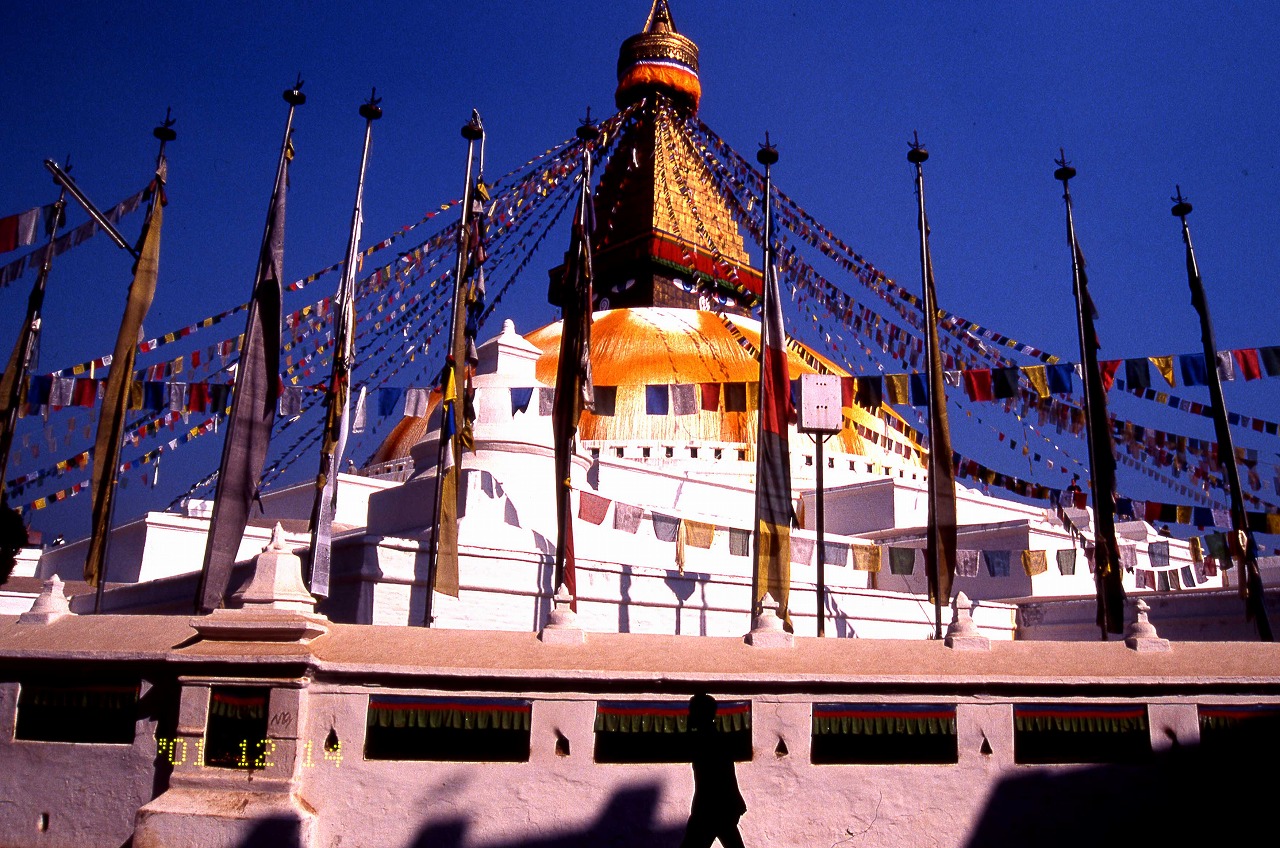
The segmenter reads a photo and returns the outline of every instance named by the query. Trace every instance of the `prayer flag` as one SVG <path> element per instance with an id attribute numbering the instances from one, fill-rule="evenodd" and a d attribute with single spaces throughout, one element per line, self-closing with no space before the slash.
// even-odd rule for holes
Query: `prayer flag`
<path id="1" fill-rule="evenodd" d="M 161 157 L 153 182 L 151 203 L 138 250 L 139 257 L 134 266 L 134 277 L 127 294 L 124 313 L 118 332 L 97 429 L 92 480 L 91 532 L 84 571 L 84 580 L 97 587 L 103 573 L 107 538 L 110 531 L 111 504 L 114 497 L 137 344 L 143 321 L 154 298 L 157 280 L 163 211 L 166 201 L 163 190 L 167 164 Z"/>
<path id="2" fill-rule="evenodd" d="M 287 139 L 280 158 L 263 237 L 233 391 L 208 538 L 197 598 L 197 610 L 207 614 L 222 605 L 252 504 L 259 494 L 260 478 L 274 424 L 280 384 L 280 349 L 284 236 L 289 164 L 292 157 L 292 143 Z"/>
<path id="3" fill-rule="evenodd" d="M 1175 386 L 1174 358 L 1171 354 L 1171 356 L 1149 357 L 1149 361 L 1154 364 L 1161 375 L 1166 382 L 1171 387 Z"/>
<path id="4" fill-rule="evenodd" d="M 1239 366 L 1240 374 L 1246 382 L 1258 379 L 1262 377 L 1259 359 L 1259 352 L 1255 349 L 1240 349 L 1232 352 Z"/>
<path id="5" fill-rule="evenodd" d="M 669 412 L 669 387 L 665 384 L 648 384 L 645 392 L 646 402 L 646 415 L 659 415 L 666 416 Z"/>
<path id="6" fill-rule="evenodd" d="M 721 389 L 721 384 L 717 383 L 702 383 L 700 386 L 700 405 L 702 410 L 714 412 L 719 409 Z"/>
<path id="7" fill-rule="evenodd" d="M 1021 554 L 1022 565 L 1027 576 L 1033 577 L 1047 572 L 1047 555 L 1046 551 L 1040 550 L 1023 550 Z"/>
<path id="8" fill-rule="evenodd" d="M 1055 364 L 1046 366 L 1046 371 L 1048 387 L 1052 394 L 1071 394 L 1073 390 L 1072 377 L 1074 370 L 1071 364 Z"/>
<path id="9" fill-rule="evenodd" d="M 976 402 L 989 401 L 993 399 L 991 380 L 991 371 L 987 369 L 972 369 L 962 372 L 965 392 L 969 399 Z"/>
<path id="10" fill-rule="evenodd" d="M 48 223 L 56 204 L 50 204 L 45 206 L 36 207 L 25 212 L 0 218 L 0 253 L 11 251 L 20 247 L 32 245 L 40 236 Z M 44 223 L 45 227 L 40 226 Z"/>
<path id="11" fill-rule="evenodd" d="M 1150 363 L 1148 359 L 1138 358 L 1124 360 L 1126 387 L 1130 391 L 1149 389 L 1151 383 L 1150 372 Z"/>
<path id="12" fill-rule="evenodd" d="M 993 399 L 1004 399 L 1016 397 L 1018 389 L 1018 378 L 1019 370 L 1016 366 L 991 370 L 991 375 Z"/>
<path id="13" fill-rule="evenodd" d="M 1178 355 L 1178 359 L 1183 385 L 1187 387 L 1208 385 L 1206 360 L 1203 353 Z"/>
<path id="14" fill-rule="evenodd" d="M 1028 380 L 1032 385 L 1041 399 L 1047 399 L 1050 395 L 1049 387 L 1045 365 L 1036 365 L 1034 366 L 1027 366 L 1022 369 Z"/>

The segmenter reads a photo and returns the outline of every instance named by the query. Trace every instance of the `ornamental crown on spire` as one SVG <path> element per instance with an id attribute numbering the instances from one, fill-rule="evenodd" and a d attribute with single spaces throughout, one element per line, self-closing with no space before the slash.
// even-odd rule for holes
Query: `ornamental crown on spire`
<path id="1" fill-rule="evenodd" d="M 619 109 L 631 105 L 651 93 L 665 94 L 696 113 L 701 98 L 701 89 L 698 74 L 698 49 L 696 44 L 676 30 L 667 0 L 654 0 L 643 31 L 625 40 L 620 48 L 617 73 L 618 82 L 615 99 Z"/>

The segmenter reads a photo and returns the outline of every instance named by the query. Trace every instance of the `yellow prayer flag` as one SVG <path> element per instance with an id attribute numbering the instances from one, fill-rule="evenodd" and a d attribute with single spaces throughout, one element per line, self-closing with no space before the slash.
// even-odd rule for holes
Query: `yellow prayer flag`
<path id="1" fill-rule="evenodd" d="M 1025 571 L 1028 576 L 1035 576 L 1047 572 L 1047 558 L 1046 551 L 1040 550 L 1026 550 L 1021 552 L 1022 563 Z"/>
<path id="2" fill-rule="evenodd" d="M 879 572 L 881 568 L 881 547 L 874 545 L 856 545 L 852 545 L 854 568 L 859 571 Z"/>
<path id="3" fill-rule="evenodd" d="M 1050 392 L 1047 380 L 1046 367 L 1042 365 L 1025 366 L 1022 371 L 1033 386 L 1041 399 L 1046 399 L 1050 397 Z"/>
<path id="4" fill-rule="evenodd" d="M 909 376 L 904 374 L 885 375 L 885 384 L 887 399 L 890 404 L 904 405 L 909 403 Z"/>
<path id="5" fill-rule="evenodd" d="M 1170 387 L 1176 386 L 1174 374 L 1174 358 L 1171 354 L 1170 356 L 1152 357 L 1149 358 L 1150 362 L 1155 365 L 1157 369 Z"/>

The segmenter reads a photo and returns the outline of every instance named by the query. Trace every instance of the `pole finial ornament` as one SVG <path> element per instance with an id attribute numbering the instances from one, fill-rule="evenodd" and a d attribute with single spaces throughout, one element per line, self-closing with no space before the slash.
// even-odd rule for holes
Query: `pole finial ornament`
<path id="1" fill-rule="evenodd" d="M 1180 189 L 1180 185 L 1175 185 L 1176 195 L 1170 198 L 1175 204 L 1171 210 L 1171 214 L 1175 217 L 1184 218 L 1191 212 L 1193 208 L 1188 199 L 1183 196 Z"/>
<path id="2" fill-rule="evenodd" d="M 171 107 L 167 107 L 165 117 L 160 125 L 153 129 L 153 136 L 163 144 L 175 140 L 177 136 L 175 131 L 172 128 L 176 121 L 171 115 Z"/>
<path id="3" fill-rule="evenodd" d="M 462 127 L 461 132 L 462 136 L 469 141 L 476 141 L 481 139 L 484 135 L 484 130 L 482 121 L 478 110 L 473 108 L 471 119 Z"/>
<path id="4" fill-rule="evenodd" d="M 372 88 L 370 98 L 363 104 L 359 107 L 359 115 L 369 121 L 373 121 L 381 118 L 383 113 L 379 106 L 381 98 L 376 97 L 376 87 Z"/>
<path id="5" fill-rule="evenodd" d="M 778 162 L 779 158 L 777 147 L 771 143 L 769 131 L 766 131 L 766 138 L 764 143 L 759 145 L 759 149 L 756 157 L 758 162 L 768 167 Z"/>
<path id="6" fill-rule="evenodd" d="M 1066 159 L 1064 149 L 1060 147 L 1060 157 L 1054 160 L 1059 167 L 1054 171 L 1054 177 L 1065 184 L 1071 179 L 1075 177 L 1077 173 L 1076 169 L 1072 167 Z"/>
<path id="7" fill-rule="evenodd" d="M 301 91 L 304 81 L 299 71 L 294 87 L 282 93 L 283 99 L 293 107 L 299 106 L 305 104 L 306 100 L 305 94 Z"/>
<path id="8" fill-rule="evenodd" d="M 598 123 L 591 115 L 591 109 L 588 105 L 585 118 L 579 120 L 579 125 L 575 131 L 577 137 L 581 140 L 589 142 L 599 138 L 600 134 Z"/>
<path id="9" fill-rule="evenodd" d="M 927 150 L 920 141 L 918 137 L 918 131 L 913 131 L 913 139 L 909 144 L 910 148 L 907 157 L 909 162 L 918 166 L 929 159 L 929 154 Z"/>

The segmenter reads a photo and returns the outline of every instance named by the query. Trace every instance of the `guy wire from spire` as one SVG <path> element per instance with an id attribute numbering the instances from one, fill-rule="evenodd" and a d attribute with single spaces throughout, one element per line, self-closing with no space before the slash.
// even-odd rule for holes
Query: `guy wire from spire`
<path id="1" fill-rule="evenodd" d="M 1193 247 L 1187 217 L 1193 211 L 1190 203 L 1182 194 L 1177 185 L 1171 214 L 1180 219 L 1182 236 L 1186 253 L 1186 268 L 1192 304 L 1199 318 L 1212 413 L 1218 446 L 1218 460 L 1225 470 L 1230 497 L 1233 536 L 1231 548 L 1239 548 L 1238 574 L 1241 594 L 1245 602 L 1247 618 L 1256 623 L 1261 641 L 1270 642 L 1274 640 L 1264 602 L 1263 584 L 1258 566 L 1256 541 L 1249 527 L 1242 494 L 1241 482 L 1218 367 L 1218 352 L 1208 304 Z"/>
<path id="2" fill-rule="evenodd" d="M 1095 577 L 1098 605 L 1097 620 L 1104 642 L 1110 633 L 1119 634 L 1124 630 L 1124 596 L 1114 524 L 1115 463 L 1106 411 L 1106 398 L 1102 388 L 1097 355 L 1098 344 L 1092 316 L 1092 301 L 1088 292 L 1083 257 L 1075 233 L 1069 182 L 1077 173 L 1065 158 L 1065 152 L 1061 150 L 1054 177 L 1063 183 L 1068 241 L 1072 258 L 1073 287 L 1081 356 L 1081 374 L 1095 526 Z"/>
<path id="3" fill-rule="evenodd" d="M 441 397 L 439 405 L 439 442 L 436 467 L 436 483 L 433 503 L 432 536 L 428 549 L 428 564 L 423 617 L 423 625 L 428 628 L 432 626 L 434 596 L 442 552 L 442 536 L 448 536 L 448 545 L 443 552 L 448 559 L 452 580 L 456 587 L 458 560 L 456 510 L 450 508 L 445 516 L 445 459 L 451 453 L 455 468 L 461 461 L 455 434 L 450 432 L 447 393 L 452 385 L 456 391 L 459 375 L 463 374 L 458 361 L 466 354 L 460 337 L 465 329 L 461 313 L 463 309 L 463 279 L 467 266 L 470 249 L 470 223 L 473 217 L 475 149 L 477 140 L 481 143 L 482 159 L 485 132 L 479 113 L 473 108 L 471 118 L 461 129 L 461 135 L 468 142 L 461 216 L 458 232 L 458 248 L 454 276 L 453 297 L 445 362 L 440 374 Z M 453 527 L 444 527 L 452 515 Z"/>
<path id="4" fill-rule="evenodd" d="M 350 382 L 355 362 L 355 318 L 356 276 L 363 217 L 362 198 L 371 142 L 372 124 L 383 116 L 374 88 L 368 101 L 359 107 L 359 114 L 366 122 L 356 191 L 342 276 L 334 302 L 334 339 L 330 377 L 326 388 L 324 422 L 321 440 L 320 462 L 311 517 L 310 555 L 304 575 L 310 594 L 323 599 L 329 596 L 332 529 L 336 508 L 338 480 L 349 429 Z"/>

